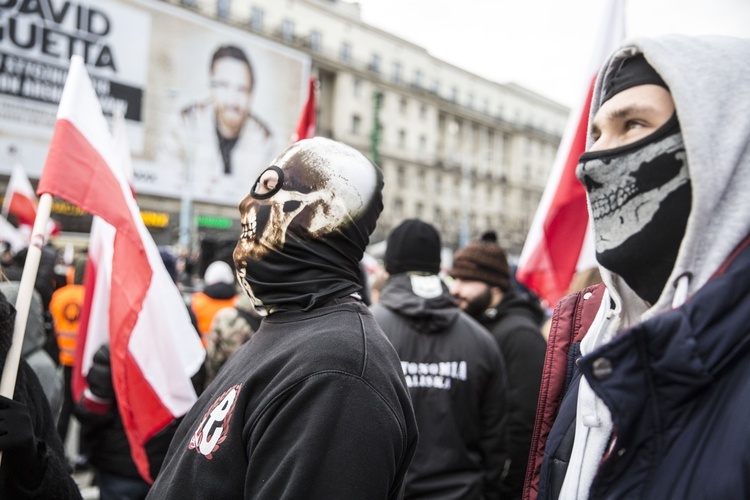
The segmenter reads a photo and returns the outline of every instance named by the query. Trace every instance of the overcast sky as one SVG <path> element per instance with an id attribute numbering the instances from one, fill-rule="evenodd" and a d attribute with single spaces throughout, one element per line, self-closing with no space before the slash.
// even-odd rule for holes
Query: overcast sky
<path id="1" fill-rule="evenodd" d="M 434 56 L 499 83 L 515 82 L 571 107 L 581 94 L 580 89 L 592 56 L 591 45 L 597 37 L 597 26 L 603 14 L 604 0 L 357 0 L 361 6 L 362 20 L 425 48 Z M 750 0 L 626 0 L 626 36 L 648 36 L 669 33 L 702 34 L 722 34 L 750 37 Z"/>

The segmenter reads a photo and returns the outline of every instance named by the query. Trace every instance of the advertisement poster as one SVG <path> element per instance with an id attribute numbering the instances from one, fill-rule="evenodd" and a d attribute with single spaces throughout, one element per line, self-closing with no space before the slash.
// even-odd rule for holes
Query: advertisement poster
<path id="1" fill-rule="evenodd" d="M 125 115 L 133 162 L 135 192 L 180 199 L 188 191 L 194 200 L 236 206 L 260 173 L 288 145 L 306 97 L 306 84 L 310 71 L 309 56 L 231 26 L 198 15 L 180 7 L 148 0 L 1 0 L 0 5 L 0 173 L 8 174 L 15 163 L 20 163 L 33 180 L 41 174 L 71 54 L 82 55 L 106 116 L 120 109 Z"/>

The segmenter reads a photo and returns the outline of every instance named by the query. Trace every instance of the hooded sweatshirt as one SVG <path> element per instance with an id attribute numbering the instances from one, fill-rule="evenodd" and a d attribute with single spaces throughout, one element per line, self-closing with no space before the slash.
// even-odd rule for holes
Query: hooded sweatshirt
<path id="1" fill-rule="evenodd" d="M 750 187 L 750 119 L 744 111 L 750 103 L 750 90 L 746 83 L 750 77 L 750 40 L 721 37 L 668 36 L 652 39 L 636 39 L 625 43 L 604 65 L 597 78 L 591 110 L 591 120 L 601 105 L 604 91 L 623 58 L 640 52 L 666 83 L 671 93 L 682 132 L 692 190 L 692 205 L 686 228 L 673 269 L 657 301 L 652 305 L 637 296 L 621 277 L 602 267 L 600 271 L 608 291 L 579 349 L 584 356 L 577 363 L 584 377 L 574 378 L 559 411 L 575 418 L 575 437 L 559 498 L 618 497 L 661 498 L 665 495 L 726 498 L 748 497 L 749 491 L 742 466 L 749 460 L 747 425 L 735 425 L 731 420 L 747 413 L 750 393 L 742 367 L 748 364 L 744 327 L 737 314 L 748 305 L 740 302 L 727 304 L 735 288 L 746 286 L 739 281 L 746 258 L 737 257 L 728 269 L 723 268 L 750 233 L 750 220 L 744 207 Z M 554 497 L 552 457 L 565 438 L 570 421 L 559 417 L 551 430 L 541 472 L 540 497 Z M 726 449 L 717 433 L 741 432 Z M 724 318 L 723 340 L 709 322 Z M 714 467 L 719 463 L 736 470 Z"/>
<path id="2" fill-rule="evenodd" d="M 417 419 L 420 438 L 415 456 L 406 478 L 405 498 L 501 498 L 501 477 L 507 454 L 506 435 L 507 395 L 505 371 L 498 347 L 490 335 L 476 322 L 457 307 L 439 276 L 401 273 L 391 277 L 382 290 L 380 300 L 373 308 L 374 316 L 399 354 Z"/>

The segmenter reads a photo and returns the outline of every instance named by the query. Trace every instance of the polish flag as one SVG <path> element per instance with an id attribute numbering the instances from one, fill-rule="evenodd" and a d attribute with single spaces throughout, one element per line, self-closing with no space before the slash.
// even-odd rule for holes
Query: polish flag
<path id="1" fill-rule="evenodd" d="M 23 167 L 19 164 L 16 164 L 12 167 L 11 174 L 2 207 L 2 215 L 7 218 L 8 214 L 15 216 L 19 226 L 23 225 L 29 227 L 33 226 L 37 211 L 38 204 L 38 200 L 30 181 Z M 49 218 L 47 225 L 47 235 L 57 235 L 60 231 L 60 227 L 59 223 Z M 30 228 L 28 232 L 30 234 Z"/>
<path id="2" fill-rule="evenodd" d="M 129 160 L 128 154 L 118 154 L 115 140 L 111 135 L 81 58 L 74 55 L 60 102 L 56 124 L 47 159 L 39 184 L 38 194 L 47 193 L 63 198 L 95 216 L 89 250 L 89 265 L 85 280 L 87 291 L 77 345 L 77 375 L 73 394 L 78 400 L 94 353 L 105 341 L 110 344 L 113 383 L 118 405 L 135 464 L 145 480 L 153 481 L 144 446 L 154 435 L 188 411 L 197 398 L 190 379 L 203 363 L 205 353 L 178 290 L 165 269 L 156 246 L 144 225 L 130 188 L 121 169 Z"/>
<path id="3" fill-rule="evenodd" d="M 300 140 L 314 137 L 316 132 L 316 90 L 317 82 L 314 77 L 310 77 L 309 82 L 309 86 L 308 97 L 299 120 L 296 130 L 292 137 L 292 143 L 296 142 Z"/>
<path id="4" fill-rule="evenodd" d="M 589 223 L 585 190 L 576 178 L 575 173 L 580 155 L 585 151 L 589 114 L 595 80 L 598 72 L 608 56 L 616 49 L 624 38 L 624 0 L 609 0 L 600 29 L 598 43 L 593 44 L 594 51 L 579 104 L 570 114 L 547 184 L 522 250 L 516 278 L 534 291 L 551 307 L 566 293 L 576 271 L 596 266 L 594 247 Z"/>

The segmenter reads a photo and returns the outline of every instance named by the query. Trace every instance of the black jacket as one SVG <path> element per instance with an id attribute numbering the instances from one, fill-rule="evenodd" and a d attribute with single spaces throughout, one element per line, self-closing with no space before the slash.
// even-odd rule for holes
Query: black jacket
<path id="1" fill-rule="evenodd" d="M 163 468 L 149 494 L 150 499 L 174 498 L 269 499 L 397 499 L 402 495 L 404 477 L 416 447 L 417 431 L 413 412 L 397 355 L 366 307 L 354 299 L 335 299 L 329 305 L 304 312 L 277 312 L 265 318 L 256 332 L 230 359 L 183 420 L 173 440 Z"/>
<path id="2" fill-rule="evenodd" d="M 439 277 L 398 274 L 390 278 L 381 293 L 380 302 L 373 307 L 373 314 L 399 354 L 416 414 L 420 437 L 415 457 L 407 474 L 405 498 L 424 498 L 479 499 L 500 498 L 500 480 L 506 457 L 506 378 L 502 359 L 494 341 L 480 325 L 457 307 Z"/>
<path id="3" fill-rule="evenodd" d="M 543 312 L 537 304 L 520 294 L 508 292 L 497 308 L 488 310 L 478 319 L 490 332 L 497 342 L 504 359 L 508 375 L 509 403 L 510 411 L 508 421 L 510 467 L 503 481 L 503 498 L 521 498 L 535 418 L 546 348 L 546 343 L 540 331 L 540 324 L 544 316 Z"/>

